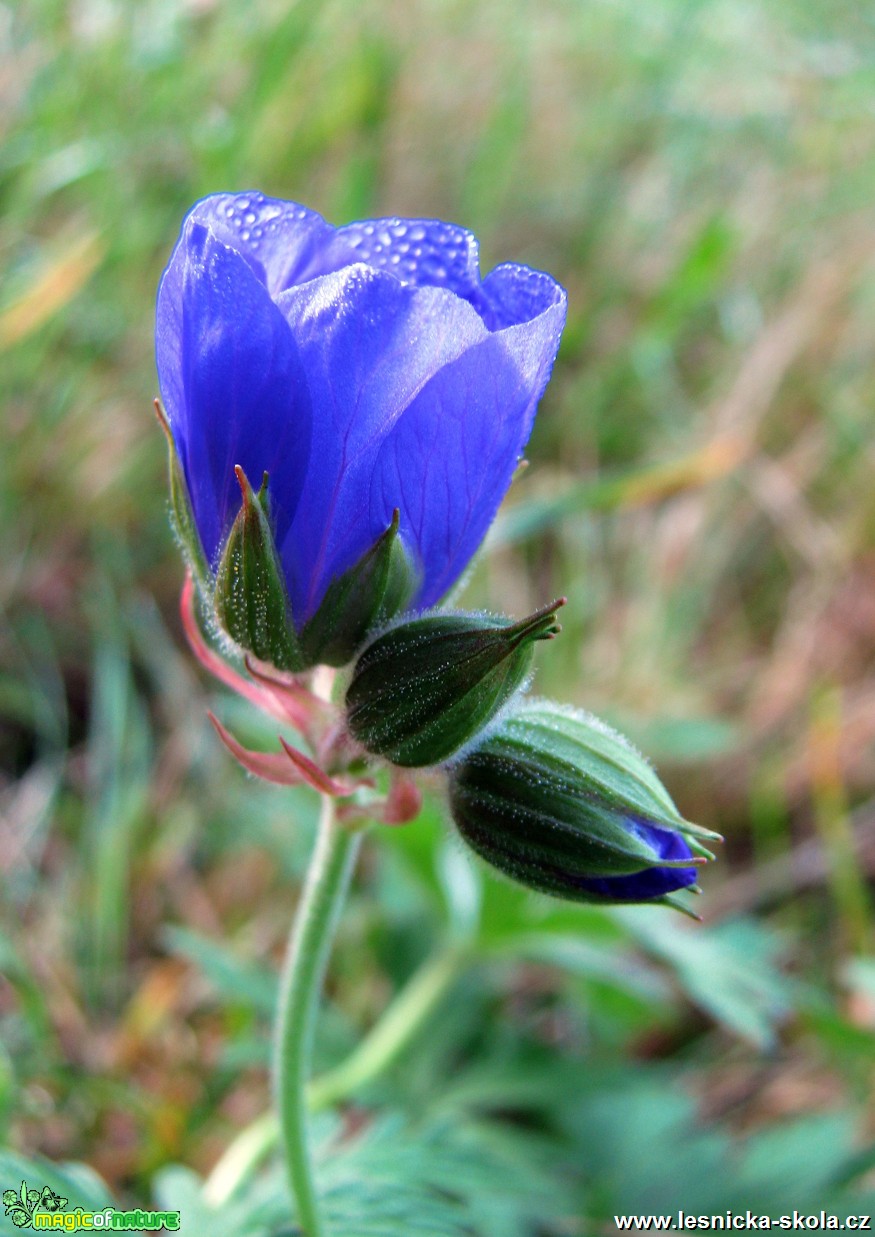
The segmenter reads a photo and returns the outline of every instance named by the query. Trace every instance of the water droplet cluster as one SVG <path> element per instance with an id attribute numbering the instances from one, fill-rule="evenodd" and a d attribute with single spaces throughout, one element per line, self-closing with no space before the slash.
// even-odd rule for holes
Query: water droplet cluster
<path id="1" fill-rule="evenodd" d="M 233 233 L 252 250 L 258 251 L 262 242 L 276 240 L 290 224 L 321 221 L 313 212 L 295 203 L 278 202 L 259 193 L 250 196 L 234 196 L 228 195 L 223 205 L 219 206 L 218 213 Z"/>
<path id="2" fill-rule="evenodd" d="M 524 266 L 508 263 L 495 268 L 483 282 L 483 293 L 489 309 L 482 316 L 491 330 L 499 330 L 512 325 L 532 320 L 551 306 L 558 303 L 561 293 L 554 281 L 544 273 Z"/>
<path id="3" fill-rule="evenodd" d="M 401 280 L 419 286 L 441 286 L 464 295 L 477 287 L 479 281 L 477 244 L 473 236 L 461 228 L 440 221 L 388 218 L 349 225 L 338 230 L 338 236 L 350 248 L 357 258 L 376 268 L 388 270 Z"/>

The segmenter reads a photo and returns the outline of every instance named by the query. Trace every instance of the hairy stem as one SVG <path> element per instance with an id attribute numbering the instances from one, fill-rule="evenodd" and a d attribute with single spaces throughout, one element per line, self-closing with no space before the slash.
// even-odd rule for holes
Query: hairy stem
<path id="1" fill-rule="evenodd" d="M 281 979 L 274 1047 L 274 1083 L 275 1099 L 290 1183 L 297 1203 L 299 1220 L 304 1237 L 326 1237 L 314 1181 L 308 1137 L 306 1089 L 309 1077 L 313 1032 L 329 949 L 359 847 L 360 835 L 336 823 L 332 799 L 324 797 L 316 846 L 291 934 Z"/>
<path id="2" fill-rule="evenodd" d="M 409 980 L 357 1048 L 334 1068 L 312 1080 L 307 1087 L 306 1099 L 309 1112 L 321 1111 L 346 1098 L 388 1069 L 421 1031 L 470 957 L 466 949 L 453 941 L 428 958 Z M 276 1144 L 280 1133 L 276 1115 L 271 1111 L 256 1119 L 237 1136 L 211 1172 L 205 1186 L 205 1194 L 214 1208 L 225 1204 Z"/>

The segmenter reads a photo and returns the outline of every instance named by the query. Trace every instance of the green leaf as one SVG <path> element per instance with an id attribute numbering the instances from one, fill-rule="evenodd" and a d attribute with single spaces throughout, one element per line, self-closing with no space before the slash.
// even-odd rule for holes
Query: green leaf
<path id="1" fill-rule="evenodd" d="M 601 981 L 616 987 L 649 1003 L 666 1002 L 669 996 L 668 984 L 654 967 L 629 956 L 629 952 L 601 942 L 595 943 L 579 936 L 545 932 L 533 932 L 508 940 L 506 947 L 515 957 L 546 963 L 587 979 Z"/>
<path id="2" fill-rule="evenodd" d="M 332 1237 L 396 1237 L 400 1233 L 453 1237 L 476 1234 L 522 1237 L 572 1212 L 571 1194 L 553 1168 L 555 1157 L 549 1139 L 499 1126 L 491 1121 L 449 1117 L 413 1125 L 399 1114 L 385 1113 L 372 1123 L 360 1137 L 335 1149 L 320 1162 L 319 1180 Z"/>
<path id="3" fill-rule="evenodd" d="M 275 1010 L 278 983 L 275 973 L 269 969 L 237 957 L 227 943 L 213 941 L 189 929 L 179 926 L 168 926 L 162 933 L 164 943 L 170 952 L 193 962 L 224 1000 L 235 1005 L 246 1005 L 257 1013 L 272 1017 Z"/>
<path id="4" fill-rule="evenodd" d="M 712 929 L 684 929 L 660 916 L 648 914 L 646 908 L 618 908 L 612 912 L 645 949 L 671 966 L 690 999 L 718 1021 L 762 1050 L 774 1045 L 776 1028 L 792 1008 L 790 986 L 773 965 L 771 959 L 777 941 L 762 928 L 745 920 Z"/>
<path id="5" fill-rule="evenodd" d="M 414 1123 L 398 1112 L 384 1113 L 351 1135 L 338 1117 L 322 1113 L 311 1126 L 318 1183 L 327 1231 L 334 1237 L 471 1237 L 530 1237 L 535 1231 L 552 1232 L 551 1223 L 573 1212 L 574 1198 L 554 1168 L 556 1157 L 551 1140 L 541 1135 L 501 1128 L 500 1123 L 453 1114 Z M 279 1163 L 242 1185 L 222 1207 L 215 1210 L 204 1197 L 203 1184 L 190 1170 L 174 1165 L 159 1172 L 154 1183 L 158 1205 L 180 1210 L 193 1231 L 217 1237 L 261 1237 L 297 1234 L 284 1166 Z"/>
<path id="6" fill-rule="evenodd" d="M 180 1210 L 183 1227 L 195 1234 L 208 1234 L 212 1237 L 271 1237 L 290 1216 L 291 1204 L 281 1185 L 260 1180 L 252 1181 L 240 1198 L 214 1208 L 204 1196 L 202 1180 L 192 1170 L 180 1165 L 170 1165 L 157 1172 L 153 1185 L 156 1205 L 162 1209 Z"/>
<path id="7" fill-rule="evenodd" d="M 104 1181 L 89 1166 L 79 1163 L 57 1163 L 39 1158 L 22 1156 L 5 1148 L 0 1148 L 0 1180 L 14 1180 L 22 1177 L 39 1182 L 44 1188 L 48 1186 L 63 1199 L 72 1200 L 74 1206 L 89 1210 L 97 1211 L 116 1203 Z"/>
<path id="8" fill-rule="evenodd" d="M 750 1189 L 751 1197 L 769 1197 L 774 1210 L 782 1210 L 799 1206 L 799 1199 L 822 1200 L 826 1197 L 833 1182 L 840 1178 L 854 1148 L 854 1120 L 849 1113 L 810 1116 L 787 1125 L 763 1131 L 751 1138 L 747 1146 L 741 1171 Z"/>

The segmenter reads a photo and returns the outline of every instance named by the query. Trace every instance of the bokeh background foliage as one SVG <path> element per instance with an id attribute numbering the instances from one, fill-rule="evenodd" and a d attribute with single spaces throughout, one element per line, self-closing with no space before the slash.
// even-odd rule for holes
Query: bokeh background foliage
<path id="1" fill-rule="evenodd" d="M 337 222 L 378 213 L 438 215 L 465 223 L 481 236 L 484 269 L 512 258 L 551 270 L 570 290 L 569 326 L 521 477 L 470 582 L 465 601 L 518 614 L 565 592 L 564 635 L 538 656 L 537 689 L 588 707 L 626 729 L 655 760 L 685 814 L 727 834 L 719 868 L 705 872 L 702 928 L 660 911 L 566 909 L 494 881 L 460 854 L 435 799 L 420 824 L 371 837 L 337 945 L 319 1042 L 321 1069 L 337 1063 L 430 954 L 457 960 L 420 1038 L 379 1077 L 319 1117 L 324 1181 L 337 1234 L 574 1234 L 610 1230 L 614 1211 L 872 1209 L 875 1012 L 870 878 L 875 870 L 875 529 L 873 195 L 875 188 L 875 22 L 867 6 L 842 0 L 561 0 L 461 3 L 37 0 L 0 7 L 0 253 L 0 351 L 4 438 L 0 461 L 0 782 L 2 887 L 0 1113 L 9 1147 L 0 1164 L 3 1188 L 32 1175 L 86 1207 L 107 1197 L 179 1207 L 189 1231 L 234 1234 L 290 1231 L 280 1177 L 268 1166 L 252 1185 L 200 1187 L 235 1134 L 267 1108 L 267 1039 L 277 964 L 313 831 L 311 800 L 245 781 L 204 723 L 208 702 L 254 741 L 271 742 L 271 729 L 201 678 L 182 647 L 174 603 L 182 569 L 166 523 L 164 446 L 148 407 L 156 388 L 150 344 L 155 286 L 186 207 L 207 191 L 254 187 L 307 202 Z"/>

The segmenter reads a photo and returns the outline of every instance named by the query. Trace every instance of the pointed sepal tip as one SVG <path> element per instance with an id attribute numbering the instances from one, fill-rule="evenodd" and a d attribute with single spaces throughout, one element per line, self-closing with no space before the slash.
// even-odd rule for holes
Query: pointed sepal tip
<path id="1" fill-rule="evenodd" d="M 241 505 L 222 552 L 216 578 L 214 605 L 219 625 L 239 647 L 281 670 L 297 671 L 303 668 L 303 659 L 294 627 L 282 568 L 275 545 L 269 514 L 268 473 L 264 474 L 259 492 L 254 490 L 243 469 L 238 464 L 234 470 L 241 489 Z"/>

